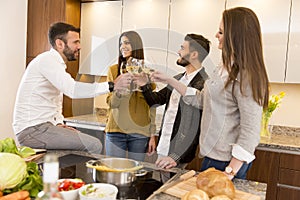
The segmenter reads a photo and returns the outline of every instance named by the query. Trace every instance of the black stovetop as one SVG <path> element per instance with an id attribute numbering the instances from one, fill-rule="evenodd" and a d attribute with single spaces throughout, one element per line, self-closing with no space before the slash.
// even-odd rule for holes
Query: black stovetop
<path id="1" fill-rule="evenodd" d="M 129 186 L 117 186 L 119 191 L 117 198 L 120 199 L 134 199 L 143 200 L 148 197 L 163 184 L 160 180 L 159 171 L 148 171 L 148 174 L 143 177 L 139 178 Z M 69 154 L 59 158 L 60 168 L 60 178 L 80 178 L 87 183 L 95 183 L 96 181 L 93 177 L 93 169 L 85 167 L 85 163 L 89 160 L 96 158 L 86 156 L 82 156 L 74 154 Z"/>

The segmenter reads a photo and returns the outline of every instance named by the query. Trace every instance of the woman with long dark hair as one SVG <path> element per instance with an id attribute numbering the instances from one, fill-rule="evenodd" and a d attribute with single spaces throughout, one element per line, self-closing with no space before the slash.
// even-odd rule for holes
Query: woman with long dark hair
<path id="1" fill-rule="evenodd" d="M 156 112 L 155 108 L 150 108 L 144 98 L 142 93 L 138 91 L 133 91 L 129 94 L 117 92 L 111 92 L 107 98 L 107 104 L 109 105 L 108 114 L 108 119 L 105 131 L 106 131 L 106 154 L 110 156 L 121 157 L 126 157 L 126 153 L 129 152 L 127 157 L 136 160 L 143 161 L 146 152 L 150 153 L 154 152 L 156 146 L 154 133 L 155 135 L 156 131 L 155 120 Z M 144 53 L 142 40 L 138 33 L 134 31 L 129 31 L 121 34 L 119 41 L 119 51 L 118 64 L 109 67 L 107 79 L 109 81 L 114 81 L 121 74 L 126 73 L 126 63 L 132 58 L 144 60 Z"/>

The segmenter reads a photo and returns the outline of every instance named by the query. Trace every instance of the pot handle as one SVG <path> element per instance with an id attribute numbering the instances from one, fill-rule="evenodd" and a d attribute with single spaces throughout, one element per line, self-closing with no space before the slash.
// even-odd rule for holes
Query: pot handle
<path id="1" fill-rule="evenodd" d="M 146 174 L 149 172 L 143 169 L 141 169 L 134 172 L 134 173 L 136 177 L 138 177 L 146 175 Z"/>
<path id="2" fill-rule="evenodd" d="M 86 162 L 87 164 L 93 166 L 97 166 L 98 162 L 98 160 L 90 160 Z"/>

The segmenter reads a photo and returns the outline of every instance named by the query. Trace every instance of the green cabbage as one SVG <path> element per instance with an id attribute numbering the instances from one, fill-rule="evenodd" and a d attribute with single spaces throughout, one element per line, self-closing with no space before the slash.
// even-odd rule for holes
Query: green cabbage
<path id="1" fill-rule="evenodd" d="M 15 154 L 9 153 L 0 153 L 0 191 L 7 189 L 13 188 L 19 184 L 27 175 L 27 165 L 25 161 L 19 156 Z"/>
<path id="2" fill-rule="evenodd" d="M 16 192 L 21 190 L 25 190 L 30 193 L 30 197 L 35 198 L 39 192 L 43 189 L 43 185 L 42 178 L 40 175 L 37 163 L 33 162 L 26 162 L 22 159 L 29 156 L 35 154 L 35 151 L 29 147 L 22 147 L 18 148 L 13 138 L 7 138 L 0 141 L 0 190 L 5 195 Z"/>

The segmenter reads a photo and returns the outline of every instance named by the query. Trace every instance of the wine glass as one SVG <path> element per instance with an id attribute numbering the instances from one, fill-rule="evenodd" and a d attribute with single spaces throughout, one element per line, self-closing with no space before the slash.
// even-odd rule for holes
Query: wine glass
<path id="1" fill-rule="evenodd" d="M 155 69 L 154 69 L 148 66 L 150 65 L 149 63 L 147 64 L 143 63 L 142 67 L 141 68 L 143 73 L 145 73 L 148 79 L 149 84 L 151 81 L 150 75 L 154 72 L 155 72 Z M 154 90 L 159 90 L 158 86 L 159 85 L 155 84 L 156 89 Z"/>
<path id="2" fill-rule="evenodd" d="M 144 61 L 141 59 L 132 58 L 127 61 L 126 68 L 127 72 L 131 73 L 132 74 L 137 74 L 141 72 L 142 72 L 142 68 Z M 133 84 L 133 80 L 130 85 L 130 92 L 137 91 L 141 91 L 138 87 L 138 85 L 134 83 Z"/>

